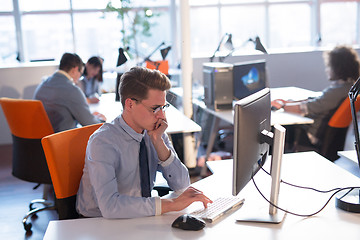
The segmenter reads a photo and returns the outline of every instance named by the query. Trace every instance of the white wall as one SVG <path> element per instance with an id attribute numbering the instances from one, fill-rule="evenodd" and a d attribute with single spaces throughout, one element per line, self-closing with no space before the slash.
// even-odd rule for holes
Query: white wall
<path id="1" fill-rule="evenodd" d="M 45 76 L 53 74 L 57 67 L 57 63 L 50 62 L 48 63 L 39 63 L 21 64 L 14 66 L 0 67 L 0 97 L 20 98 L 27 99 L 32 99 L 35 89 L 42 79 Z M 2 108 L 0 108 L 0 144 L 10 144 L 12 141 L 10 131 L 3 113 Z"/>
<path id="2" fill-rule="evenodd" d="M 309 52 L 281 53 L 263 54 L 259 54 L 243 56 L 233 56 L 225 58 L 225 62 L 232 63 L 251 60 L 264 59 L 266 60 L 267 71 L 268 75 L 269 87 L 276 87 L 295 86 L 315 91 L 319 91 L 329 85 L 326 74 L 322 56 L 323 52 L 321 51 L 311 51 Z M 209 61 L 209 58 L 194 58 L 193 60 L 194 66 L 193 79 L 201 84 L 203 80 L 202 64 Z M 216 57 L 213 61 L 217 61 Z"/>

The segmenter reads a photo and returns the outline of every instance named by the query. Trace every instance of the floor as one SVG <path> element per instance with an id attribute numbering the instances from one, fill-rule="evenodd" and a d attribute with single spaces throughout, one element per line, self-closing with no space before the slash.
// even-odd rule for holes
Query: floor
<path id="1" fill-rule="evenodd" d="M 57 214 L 55 210 L 39 212 L 36 218 L 28 219 L 32 224 L 32 232 L 27 234 L 23 227 L 22 220 L 28 210 L 29 201 L 42 197 L 43 188 L 41 186 L 35 190 L 32 189 L 36 184 L 23 181 L 16 178 L 11 175 L 11 165 L 12 149 L 11 145 L 0 145 L 0 213 L 1 211 L 0 220 L 1 228 L 0 235 L 0 239 L 22 239 L 37 240 L 43 239 L 46 229 L 50 220 L 57 219 Z"/>

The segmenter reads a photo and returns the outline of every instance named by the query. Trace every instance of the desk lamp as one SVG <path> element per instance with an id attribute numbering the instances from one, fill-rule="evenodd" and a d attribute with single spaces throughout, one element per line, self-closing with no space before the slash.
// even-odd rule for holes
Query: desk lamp
<path id="1" fill-rule="evenodd" d="M 116 64 L 117 67 L 122 65 L 123 64 L 127 61 L 128 61 L 129 57 L 127 53 L 125 52 L 123 48 L 119 48 L 119 54 L 117 62 L 117 66 Z"/>
<path id="2" fill-rule="evenodd" d="M 231 52 L 234 50 L 233 44 L 232 41 L 232 34 L 230 33 L 225 33 L 225 34 L 221 39 L 217 48 L 214 53 L 210 58 L 210 62 L 213 62 L 213 60 L 217 52 L 220 51 L 220 48 L 224 48 Z M 221 63 L 223 60 L 223 58 L 221 57 L 219 57 Z"/>
<path id="3" fill-rule="evenodd" d="M 160 50 L 161 54 L 163 60 L 165 60 L 167 55 L 169 54 L 167 53 L 171 50 L 171 46 L 169 46 Z"/>
<path id="4" fill-rule="evenodd" d="M 158 68 L 160 64 L 160 63 L 155 62 L 150 59 L 150 58 L 161 46 L 165 45 L 165 42 L 162 42 L 157 48 L 146 57 L 145 57 L 143 61 L 140 65 L 141 65 L 147 61 L 151 63 L 156 66 L 156 69 L 158 69 Z"/>
<path id="5" fill-rule="evenodd" d="M 169 62 L 166 60 L 165 59 L 167 55 L 171 48 L 171 46 L 169 46 L 160 50 L 161 55 L 163 60 L 159 61 L 152 61 L 150 58 L 161 46 L 165 45 L 165 42 L 162 42 L 149 56 L 145 57 L 143 63 L 142 61 L 141 66 L 145 61 L 146 65 L 146 68 L 158 70 L 166 75 L 170 74 L 169 73 Z"/>
<path id="6" fill-rule="evenodd" d="M 349 189 L 346 193 L 340 192 L 336 197 L 336 206 L 341 209 L 347 211 L 356 213 L 360 213 L 360 189 Z M 348 95 L 350 100 L 350 104 L 353 123 L 355 139 L 355 148 L 357 156 L 359 166 L 360 168 L 360 141 L 358 125 L 357 117 L 356 113 L 355 102 L 360 91 L 360 76 L 355 83 L 349 91 Z"/>
<path id="7" fill-rule="evenodd" d="M 120 46 L 119 51 L 119 53 L 117 62 L 116 67 L 118 67 L 122 65 L 130 59 L 130 58 L 126 51 L 129 51 L 129 47 L 126 48 L 126 50 L 125 52 L 123 47 L 122 49 Z M 118 90 L 118 88 L 120 84 L 120 80 L 122 73 L 118 72 L 120 71 L 118 69 L 117 74 L 115 89 L 115 101 L 120 101 L 120 96 Z"/>
<path id="8" fill-rule="evenodd" d="M 258 36 L 254 39 L 250 38 L 245 42 L 244 43 L 242 46 L 243 47 L 246 43 L 251 42 L 253 42 L 255 45 L 255 50 L 258 50 L 264 53 L 265 54 L 267 54 L 267 52 L 265 48 L 262 44 L 259 37 Z M 235 50 L 235 48 L 232 48 L 229 53 L 225 56 L 220 58 L 222 61 L 229 56 L 232 55 L 232 54 Z"/>
<path id="9" fill-rule="evenodd" d="M 265 54 L 267 54 L 267 52 L 265 48 L 261 42 L 259 37 L 257 35 L 255 39 L 255 40 L 251 38 L 247 41 L 250 41 L 254 43 L 255 45 L 255 49 L 260 51 L 264 53 Z"/>

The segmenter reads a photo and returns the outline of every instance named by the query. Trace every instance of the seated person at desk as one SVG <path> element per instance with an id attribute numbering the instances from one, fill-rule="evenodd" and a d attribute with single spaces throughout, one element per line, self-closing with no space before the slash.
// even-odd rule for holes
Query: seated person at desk
<path id="1" fill-rule="evenodd" d="M 344 46 L 338 46 L 329 52 L 324 52 L 323 56 L 326 67 L 327 74 L 331 82 L 329 86 L 323 90 L 320 96 L 299 101 L 289 101 L 281 99 L 272 100 L 272 106 L 276 108 L 283 108 L 284 111 L 301 114 L 310 118 L 314 119 L 314 123 L 310 125 L 306 125 L 302 126 L 304 129 L 297 138 L 298 143 L 302 146 L 314 146 L 315 148 L 319 146 L 324 133 L 324 129 L 333 114 L 347 96 L 351 87 L 359 76 L 360 61 L 356 51 L 350 47 Z"/>
<path id="2" fill-rule="evenodd" d="M 167 127 L 165 111 L 168 106 L 166 102 L 166 93 L 171 87 L 170 81 L 162 72 L 141 67 L 134 67 L 122 75 L 119 91 L 124 112 L 111 123 L 106 123 L 102 126 L 90 137 L 87 148 L 83 173 L 77 197 L 77 212 L 86 217 L 125 218 L 132 218 L 159 215 L 171 211 L 180 211 L 196 201 L 201 201 L 205 207 L 211 202 L 201 191 L 189 186 L 190 182 L 188 170 L 180 161 L 165 131 Z M 161 199 L 157 197 L 151 197 L 151 190 L 154 185 L 157 170 L 161 171 L 171 189 L 175 191 L 185 191 L 178 197 L 174 199 Z M 148 156 L 143 158 L 143 153 Z M 143 163 L 148 166 L 144 168 Z"/>
<path id="3" fill-rule="evenodd" d="M 107 120 L 101 113 L 91 113 L 84 94 L 79 87 L 75 85 L 81 75 L 84 65 L 81 59 L 77 54 L 69 53 L 64 53 L 60 61 L 59 69 L 54 74 L 43 81 L 36 89 L 34 95 L 34 99 L 42 101 L 55 132 L 57 132 L 70 129 L 75 128 L 78 123 L 84 126 L 101 122 Z"/>
<path id="4" fill-rule="evenodd" d="M 83 74 L 77 83 L 77 84 L 85 94 L 88 103 L 95 103 L 99 102 L 99 86 L 100 84 L 103 80 L 103 74 L 102 65 L 103 61 L 100 57 L 94 56 L 90 58 L 89 58 L 86 64 L 85 65 L 84 73 Z"/>

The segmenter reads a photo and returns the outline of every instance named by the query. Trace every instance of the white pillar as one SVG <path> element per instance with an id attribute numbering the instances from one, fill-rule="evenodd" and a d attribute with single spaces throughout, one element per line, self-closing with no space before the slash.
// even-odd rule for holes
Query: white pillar
<path id="1" fill-rule="evenodd" d="M 22 17 L 20 11 L 19 3 L 17 0 L 13 0 L 14 16 L 16 32 L 16 38 L 18 51 L 18 55 L 20 62 L 25 62 L 25 60 L 28 60 L 24 50 L 24 43 L 22 25 Z"/>
<path id="2" fill-rule="evenodd" d="M 192 61 L 191 54 L 190 21 L 190 9 L 188 0 L 181 0 L 180 3 L 181 34 L 181 65 L 182 73 L 183 99 L 183 105 L 184 113 L 187 117 L 192 118 L 193 113 L 192 100 Z M 192 168 L 196 167 L 196 153 L 194 136 L 190 133 L 183 133 L 184 139 L 183 141 L 184 145 L 184 163 L 188 168 Z"/>
<path id="3" fill-rule="evenodd" d="M 176 16 L 177 11 L 176 0 L 171 0 L 170 7 L 170 12 L 171 32 L 171 36 L 172 48 L 170 52 L 171 56 L 171 62 L 170 60 L 171 66 L 172 68 L 176 68 L 179 63 L 178 43 L 177 39 L 179 34 L 178 35 L 177 18 L 177 14 Z"/>

